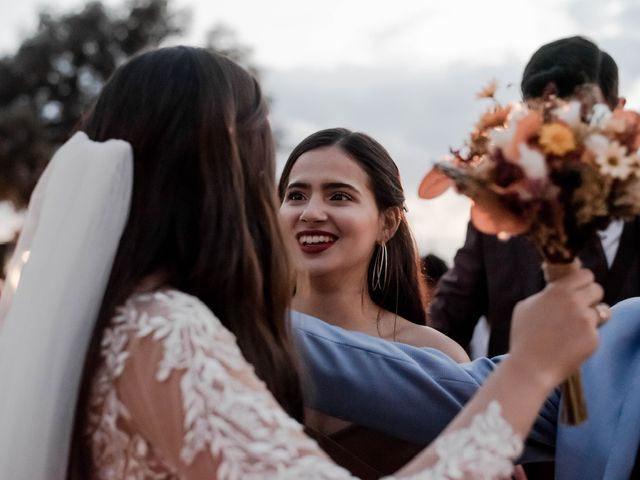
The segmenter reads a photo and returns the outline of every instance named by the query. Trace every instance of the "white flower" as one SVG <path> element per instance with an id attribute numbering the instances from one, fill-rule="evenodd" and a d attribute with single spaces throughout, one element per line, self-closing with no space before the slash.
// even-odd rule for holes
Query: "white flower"
<path id="1" fill-rule="evenodd" d="M 515 103 L 512 108 L 509 114 L 508 118 L 508 122 L 510 126 L 515 126 L 515 124 L 529 113 L 529 108 L 525 104 L 521 103 Z"/>
<path id="2" fill-rule="evenodd" d="M 574 100 L 561 107 L 556 108 L 552 113 L 559 120 L 565 123 L 570 127 L 576 127 L 580 123 L 581 119 L 581 102 Z"/>
<path id="3" fill-rule="evenodd" d="M 603 130 L 605 129 L 611 117 L 612 113 L 609 107 L 605 104 L 598 103 L 593 106 L 590 122 L 590 126 Z"/>
<path id="4" fill-rule="evenodd" d="M 491 146 L 496 148 L 503 149 L 510 145 L 512 141 L 513 136 L 515 132 L 515 128 L 494 128 L 489 131 L 488 134 Z"/>
<path id="5" fill-rule="evenodd" d="M 520 156 L 519 163 L 528 178 L 544 178 L 547 174 L 547 166 L 543 154 L 537 150 L 529 148 L 526 144 L 523 143 L 518 146 Z"/>
<path id="6" fill-rule="evenodd" d="M 621 145 L 616 141 L 613 141 L 603 150 L 596 154 L 596 162 L 599 166 L 602 173 L 607 174 L 615 178 L 626 179 L 630 174 L 635 163 L 633 156 L 627 156 L 627 150 L 625 146 Z"/>
<path id="7" fill-rule="evenodd" d="M 491 129 L 488 133 L 491 147 L 498 148 L 503 150 L 511 144 L 514 135 L 517 130 L 518 122 L 529 113 L 529 108 L 525 105 L 517 103 L 513 105 L 513 106 L 507 118 L 507 127 L 505 128 L 500 127 Z"/>
<path id="8" fill-rule="evenodd" d="M 590 134 L 585 140 L 585 146 L 597 155 L 598 155 L 605 151 L 609 145 L 609 141 L 604 135 L 598 134 Z"/>

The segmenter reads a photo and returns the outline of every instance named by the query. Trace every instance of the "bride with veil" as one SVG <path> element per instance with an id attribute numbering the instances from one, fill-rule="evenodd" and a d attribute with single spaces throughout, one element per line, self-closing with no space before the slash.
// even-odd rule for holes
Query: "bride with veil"
<path id="1" fill-rule="evenodd" d="M 9 268 L 19 281 L 5 287 L 0 305 L 0 477 L 21 480 L 97 479 L 304 478 L 350 478 L 350 473 L 335 465 L 303 431 L 303 402 L 298 371 L 286 321 L 291 291 L 291 271 L 278 225 L 274 149 L 264 98 L 255 79 L 230 60 L 202 49 L 175 47 L 143 53 L 118 69 L 103 90 L 81 128 L 54 156 L 33 194 L 22 235 Z M 592 307 L 603 295 L 590 273 L 581 269 L 521 304 L 515 316 L 511 355 L 439 438 L 398 473 L 395 478 L 501 478 L 509 474 L 540 405 L 555 386 L 574 370 L 596 348 L 598 316 Z"/>

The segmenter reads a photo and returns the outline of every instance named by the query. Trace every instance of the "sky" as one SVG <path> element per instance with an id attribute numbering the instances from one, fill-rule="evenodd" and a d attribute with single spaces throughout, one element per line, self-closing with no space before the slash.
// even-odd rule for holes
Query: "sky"
<path id="1" fill-rule="evenodd" d="M 621 91 L 632 108 L 640 108 L 640 0 L 450 0 L 444 1 L 408 0 L 325 0 L 321 2 L 300 0 L 237 0 L 222 2 L 207 0 L 174 0 L 175 7 L 192 12 L 189 33 L 183 38 L 172 39 L 170 43 L 200 44 L 211 26 L 222 23 L 235 30 L 239 41 L 253 48 L 252 59 L 261 69 L 263 87 L 272 98 L 272 125 L 283 134 L 279 153 L 280 164 L 299 141 L 319 129 L 339 126 L 369 133 L 386 147 L 399 166 L 407 196 L 408 213 L 421 253 L 434 252 L 450 262 L 457 248 L 462 245 L 468 217 L 469 201 L 450 192 L 432 202 L 417 199 L 417 185 L 432 163 L 442 158 L 450 148 L 459 146 L 485 105 L 474 96 L 491 79 L 499 80 L 499 99 L 506 101 L 517 100 L 520 75 L 530 55 L 545 42 L 577 34 L 588 36 L 617 60 L 621 76 Z M 30 0 L 0 0 L 0 53 L 10 53 L 35 26 L 38 10 L 43 7 L 55 12 L 66 12 L 84 5 L 80 0 L 57 0 L 55 4 Z M 107 5 L 121 5 L 120 0 L 106 0 Z"/>

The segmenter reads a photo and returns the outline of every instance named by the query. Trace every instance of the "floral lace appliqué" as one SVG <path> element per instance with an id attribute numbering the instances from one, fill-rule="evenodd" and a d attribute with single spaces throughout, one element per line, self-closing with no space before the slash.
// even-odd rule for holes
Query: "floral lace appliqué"
<path id="1" fill-rule="evenodd" d="M 151 449 L 147 449 L 148 462 L 144 470 L 137 468 L 135 474 L 131 473 L 132 457 L 132 442 L 145 442 L 119 429 L 118 418 L 128 419 L 129 413 L 117 396 L 114 382 L 123 372 L 129 355 L 126 349 L 129 336 L 149 337 L 163 345 L 163 356 L 157 367 L 155 381 L 164 382 L 173 371 L 181 371 L 180 390 L 184 413 L 183 422 L 185 434 L 180 453 L 180 460 L 189 466 L 201 452 L 207 452 L 220 461 L 215 477 L 229 479 L 301 479 L 342 479 L 351 477 L 346 471 L 327 460 L 315 442 L 302 434 L 302 426 L 277 407 L 263 383 L 257 380 L 258 389 L 249 388 L 243 379 L 254 370 L 243 357 L 232 334 L 226 329 L 204 304 L 193 297 L 174 290 L 135 295 L 118 311 L 104 337 L 102 344 L 103 366 L 94 385 L 91 405 L 94 412 L 90 417 L 90 433 L 95 465 L 100 473 L 99 478 L 178 478 L 172 476 L 156 477 L 154 473 L 162 462 Z"/>
<path id="2" fill-rule="evenodd" d="M 157 367 L 154 382 L 165 382 L 173 372 L 180 372 L 181 421 L 185 434 L 181 441 L 179 461 L 190 466 L 198 454 L 210 454 L 218 468 L 211 478 L 230 479 L 316 479 L 320 480 L 352 478 L 348 472 L 332 463 L 321 451 L 315 442 L 302 434 L 302 427 L 278 407 L 264 384 L 255 378 L 252 367 L 243 357 L 232 333 L 227 330 L 205 305 L 196 298 L 173 290 L 133 295 L 116 313 L 104 335 L 101 346 L 102 364 L 95 379 L 91 395 L 88 431 L 97 479 L 176 479 L 180 478 L 142 437 L 129 427 L 130 413 L 117 395 L 116 382 L 125 370 L 130 353 L 127 348 L 132 337 L 149 338 L 162 345 L 162 355 Z M 494 402 L 465 429 L 452 432 L 437 440 L 435 445 L 439 460 L 433 468 L 412 477 L 416 479 L 453 479 L 463 478 L 496 479 L 509 474 L 512 468 L 511 461 L 522 450 L 522 443 L 501 415 L 499 405 Z"/>
<path id="3" fill-rule="evenodd" d="M 469 427 L 450 432 L 438 438 L 434 444 L 439 461 L 429 470 L 411 477 L 411 480 L 468 479 L 487 480 L 509 478 L 513 470 L 512 460 L 516 459 L 522 451 L 523 445 L 522 439 L 514 433 L 511 426 L 501 415 L 501 408 L 498 402 L 492 401 L 482 414 L 475 415 Z"/>

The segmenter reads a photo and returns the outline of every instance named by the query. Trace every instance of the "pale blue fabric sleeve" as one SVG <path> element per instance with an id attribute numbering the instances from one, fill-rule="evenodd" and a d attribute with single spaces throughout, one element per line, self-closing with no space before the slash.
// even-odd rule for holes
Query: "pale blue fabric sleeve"
<path id="1" fill-rule="evenodd" d="M 325 413 L 390 434 L 402 439 L 421 444 L 430 443 L 454 417 L 495 367 L 501 357 L 491 360 L 485 358 L 459 365 L 439 350 L 413 347 L 403 344 L 390 342 L 330 325 L 316 318 L 292 311 L 292 331 L 303 365 L 305 401 L 309 406 Z M 523 461 L 553 460 L 555 442 L 558 396 L 555 392 L 546 402 L 528 439 Z"/>
<path id="2" fill-rule="evenodd" d="M 588 478 L 609 479 L 629 479 L 640 447 L 640 298 L 632 298 L 619 303 L 612 309 L 612 319 L 601 328 L 600 343 L 598 350 L 582 367 L 582 377 L 588 411 L 587 421 L 578 426 L 561 425 L 558 431 L 556 465 L 556 478 L 575 480 Z"/>

